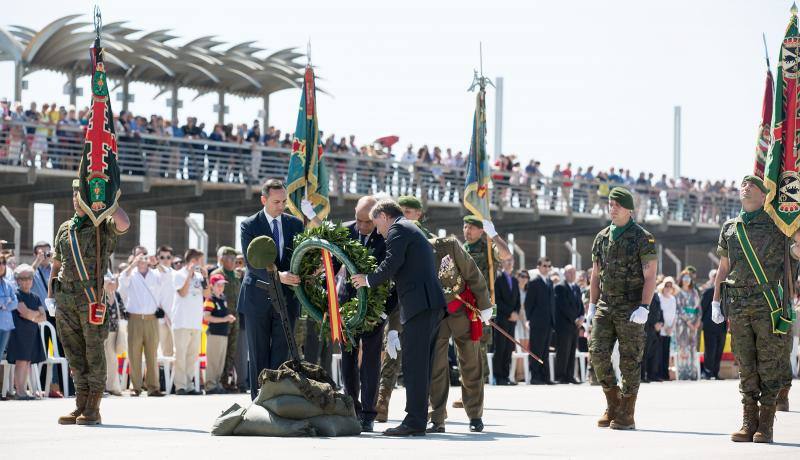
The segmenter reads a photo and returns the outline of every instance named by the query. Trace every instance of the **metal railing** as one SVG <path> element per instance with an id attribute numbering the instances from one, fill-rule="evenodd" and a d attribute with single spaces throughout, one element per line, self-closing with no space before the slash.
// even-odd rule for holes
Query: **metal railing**
<path id="1" fill-rule="evenodd" d="M 256 143 L 231 143 L 137 134 L 133 136 L 118 135 L 118 160 L 122 175 L 255 186 L 268 177 L 286 177 L 290 150 L 266 147 Z M 341 154 L 325 153 L 324 157 L 328 170 L 331 197 L 383 192 L 393 195 L 415 195 L 433 206 L 458 206 L 461 202 L 465 179 L 465 168 L 426 163 L 406 163 L 394 160 Z M 605 182 L 572 180 L 568 182 L 547 177 L 492 171 L 491 203 L 499 209 L 526 211 L 538 215 L 607 215 L 607 191 L 615 185 Z M 84 131 L 80 126 L 50 125 L 0 121 L 0 167 L 9 166 L 37 168 L 40 174 L 52 170 L 75 171 L 83 151 Z M 632 186 L 636 200 L 638 219 L 716 225 L 737 214 L 741 206 L 736 193 L 728 193 Z"/>

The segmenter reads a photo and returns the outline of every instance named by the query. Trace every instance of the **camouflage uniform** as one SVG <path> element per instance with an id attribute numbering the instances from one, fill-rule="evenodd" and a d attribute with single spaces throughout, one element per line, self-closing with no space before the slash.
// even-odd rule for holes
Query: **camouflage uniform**
<path id="1" fill-rule="evenodd" d="M 448 304 L 448 313 L 442 321 L 434 347 L 434 357 L 431 376 L 430 399 L 432 410 L 431 420 L 434 425 L 443 425 L 447 416 L 446 407 L 450 384 L 448 352 L 448 340 L 452 337 L 457 351 L 464 408 L 470 420 L 482 418 L 484 393 L 482 367 L 480 361 L 480 342 L 471 339 L 471 322 L 466 312 L 467 307 L 462 304 L 455 312 L 451 313 L 450 303 L 458 300 L 456 296 L 464 293 L 468 286 L 475 298 L 473 306 L 483 310 L 492 308 L 486 281 L 475 263 L 456 238 L 452 237 L 431 239 L 436 254 L 439 278 Z M 473 320 L 480 322 L 479 316 Z"/>
<path id="2" fill-rule="evenodd" d="M 643 264 L 657 258 L 654 236 L 631 220 L 621 234 L 611 241 L 611 226 L 607 227 L 599 232 L 594 241 L 592 249 L 592 261 L 599 263 L 600 296 L 592 327 L 590 348 L 592 365 L 595 370 L 596 376 L 605 391 L 617 387 L 616 377 L 611 362 L 611 355 L 615 342 L 619 340 L 620 366 L 622 377 L 622 396 L 637 394 L 640 382 L 640 369 L 645 340 L 644 325 L 629 321 L 633 312 L 641 303 L 644 284 Z"/>
<path id="3" fill-rule="evenodd" d="M 236 315 L 238 298 L 242 280 L 240 274 L 234 270 L 229 272 L 220 267 L 215 270 L 210 275 L 221 274 L 225 277 L 227 282 L 224 292 L 229 311 Z M 237 344 L 240 327 L 237 314 L 237 321 L 229 324 L 229 331 L 228 335 L 226 356 L 222 373 L 222 382 L 227 383 L 227 376 L 231 375 L 235 366 L 235 359 L 237 355 Z M 243 382 L 246 376 L 237 376 L 239 383 Z"/>
<path id="4" fill-rule="evenodd" d="M 500 270 L 501 266 L 501 261 L 498 249 L 494 243 L 492 243 L 493 253 L 493 268 L 495 273 L 489 274 L 489 262 L 487 254 L 487 237 L 485 232 L 478 241 L 474 243 L 465 242 L 463 245 L 465 249 L 473 259 L 480 270 L 485 280 L 493 280 L 496 278 L 496 272 Z M 485 325 L 483 327 L 483 334 L 480 341 L 480 350 L 482 363 L 483 373 L 487 378 L 490 374 L 488 365 L 487 352 L 492 339 L 492 327 Z"/>
<path id="5" fill-rule="evenodd" d="M 769 307 L 749 265 L 737 237 L 736 224 L 743 221 L 742 215 L 724 222 L 720 235 L 717 252 L 720 257 L 728 257 L 730 265 L 730 271 L 725 282 L 725 313 L 730 322 L 732 348 L 739 367 L 740 389 L 743 405 L 759 403 L 763 406 L 774 406 L 780 388 L 791 385 L 791 370 L 789 357 L 791 350 L 791 334 L 773 334 Z M 745 226 L 750 243 L 755 250 L 768 280 L 774 289 L 784 277 L 784 246 L 786 238 L 766 212 L 760 210 Z"/>
<path id="6" fill-rule="evenodd" d="M 77 393 L 103 392 L 105 388 L 106 368 L 104 349 L 104 342 L 108 334 L 108 324 L 94 325 L 89 323 L 89 305 L 84 289 L 84 284 L 80 279 L 70 245 L 69 230 L 77 225 L 77 236 L 87 272 L 93 280 L 96 275 L 97 258 L 96 245 L 96 230 L 88 218 L 68 220 L 61 225 L 54 240 L 53 259 L 62 264 L 52 291 L 57 308 L 56 313 L 56 325 L 59 338 L 63 344 L 72 374 Z M 111 217 L 100 227 L 100 273 L 105 273 L 109 267 L 111 253 L 114 251 L 118 237 L 123 233 L 118 232 Z M 95 283 L 89 281 L 91 287 L 96 288 Z"/>

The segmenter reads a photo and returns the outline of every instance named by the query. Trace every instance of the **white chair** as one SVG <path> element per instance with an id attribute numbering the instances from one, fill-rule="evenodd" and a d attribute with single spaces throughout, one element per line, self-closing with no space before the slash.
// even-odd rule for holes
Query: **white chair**
<path id="1" fill-rule="evenodd" d="M 549 352 L 548 354 L 549 372 L 550 381 L 555 383 L 555 370 L 554 372 L 556 353 L 554 352 Z"/>
<path id="2" fill-rule="evenodd" d="M 486 355 L 487 357 L 487 362 L 489 370 L 489 382 L 493 385 L 497 384 L 496 383 L 493 372 L 493 353 L 489 352 L 488 351 Z"/>
<path id="3" fill-rule="evenodd" d="M 165 380 L 165 394 L 171 394 L 171 390 L 174 382 L 174 376 L 173 367 L 175 359 L 174 357 L 160 356 L 157 357 L 157 364 L 163 368 Z M 127 389 L 127 383 L 129 363 L 127 355 L 123 362 L 122 374 L 119 376 L 120 380 L 120 385 L 123 390 Z M 198 360 L 195 373 L 196 379 L 199 383 L 199 376 L 200 360 Z M 143 356 L 142 367 L 146 370 L 146 360 Z"/>
<path id="4" fill-rule="evenodd" d="M 48 321 L 39 324 L 40 332 L 40 336 L 47 358 L 43 365 L 46 366 L 45 385 L 44 393 L 49 394 L 53 372 L 53 367 L 57 365 L 60 367 L 63 385 L 62 392 L 65 397 L 69 397 L 69 387 L 68 383 L 69 369 L 67 358 L 61 356 L 56 345 L 57 341 L 56 328 Z M 45 330 L 48 330 L 53 344 L 53 351 L 52 355 L 49 354 L 47 344 L 45 338 Z"/>
<path id="5" fill-rule="evenodd" d="M 339 386 L 343 386 L 341 365 L 342 359 L 341 353 L 332 353 L 331 372 L 331 377 L 334 382 Z"/>
<path id="6" fill-rule="evenodd" d="M 2 389 L 0 392 L 1 396 L 6 396 L 11 391 L 13 383 L 13 377 L 15 366 L 16 365 L 8 363 L 5 359 L 0 363 L 3 367 L 4 377 Z M 28 387 L 33 395 L 41 392 L 41 388 L 39 380 L 39 365 L 36 363 L 31 363 L 29 371 L 27 388 Z"/>
<path id="7" fill-rule="evenodd" d="M 515 350 L 512 354 L 512 357 L 509 375 L 509 381 L 516 382 L 516 369 L 518 360 L 521 359 L 523 360 L 524 372 L 524 382 L 527 384 L 530 380 L 529 356 L 526 352 L 522 351 L 521 347 L 517 345 Z"/>
<path id="8" fill-rule="evenodd" d="M 576 355 L 575 357 L 577 365 L 577 372 L 578 370 L 577 380 L 584 383 L 587 379 L 587 371 L 589 355 L 588 352 L 584 352 L 576 351 Z"/>
<path id="9" fill-rule="evenodd" d="M 196 362 L 195 367 L 195 373 L 194 378 L 195 386 L 195 390 L 199 392 L 201 391 L 200 377 L 201 375 L 201 363 L 206 364 L 207 367 L 207 358 L 204 354 L 204 356 L 199 356 Z M 166 369 L 165 372 L 166 374 Z"/>

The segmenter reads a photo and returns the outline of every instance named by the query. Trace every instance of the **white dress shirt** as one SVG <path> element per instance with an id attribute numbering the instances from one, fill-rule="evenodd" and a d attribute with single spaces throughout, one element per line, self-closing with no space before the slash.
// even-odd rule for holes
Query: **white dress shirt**
<path id="1" fill-rule="evenodd" d="M 144 276 L 137 268 L 127 273 L 123 272 L 120 277 L 120 290 L 122 295 L 126 298 L 125 303 L 126 309 L 129 313 L 146 315 L 155 314 L 157 308 L 163 304 L 164 289 L 163 282 L 165 277 L 158 271 L 148 268 Z"/>

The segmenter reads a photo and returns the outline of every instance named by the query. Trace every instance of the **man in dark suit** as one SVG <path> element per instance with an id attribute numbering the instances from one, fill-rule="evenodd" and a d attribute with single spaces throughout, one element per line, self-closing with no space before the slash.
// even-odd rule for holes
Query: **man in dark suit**
<path id="1" fill-rule="evenodd" d="M 502 262 L 502 272 L 495 280 L 495 301 L 497 308 L 496 324 L 513 337 L 520 308 L 520 290 L 518 281 L 513 274 L 513 258 Z M 514 344 L 495 329 L 493 340 L 495 348 L 492 364 L 496 385 L 516 385 L 515 381 L 509 378 L 509 373 L 512 354 L 514 350 Z"/>
<path id="2" fill-rule="evenodd" d="M 567 265 L 564 269 L 564 280 L 554 287 L 555 305 L 555 312 L 556 356 L 554 374 L 557 383 L 579 383 L 574 377 L 575 356 L 577 345 L 578 329 L 583 325 L 584 307 L 580 290 L 576 283 L 576 269 L 571 265 Z"/>
<path id="3" fill-rule="evenodd" d="M 709 274 L 709 282 L 701 297 L 702 318 L 705 352 L 704 351 L 703 378 L 710 379 L 722 380 L 719 374 L 721 360 L 727 333 L 727 322 L 723 321 L 719 324 L 715 323 L 711 317 L 712 310 L 711 306 L 714 288 L 713 281 L 716 277 L 716 270 L 712 270 Z"/>
<path id="4" fill-rule="evenodd" d="M 371 209 L 370 216 L 379 232 L 386 239 L 386 257 L 374 273 L 369 275 L 359 274 L 352 277 L 353 284 L 357 287 L 366 286 L 376 286 L 390 279 L 394 281 L 401 309 L 399 320 L 403 327 L 401 346 L 403 350 L 402 368 L 406 390 L 406 417 L 399 426 L 385 431 L 383 435 L 398 436 L 425 436 L 434 345 L 440 323 L 444 315 L 446 302 L 438 276 L 432 246 L 422 231 L 411 221 L 404 218 L 401 208 L 393 200 L 381 200 Z M 393 340 L 387 340 L 387 351 L 396 349 L 397 324 L 390 324 L 389 336 Z"/>
<path id="5" fill-rule="evenodd" d="M 382 322 L 371 331 L 353 338 L 355 346 L 349 352 L 343 348 L 342 353 L 342 371 L 345 393 L 353 398 L 357 414 L 361 422 L 363 432 L 373 432 L 373 423 L 377 414 L 376 410 L 377 394 L 379 379 L 383 338 L 384 323 Z M 369 215 L 370 211 L 377 201 L 373 196 L 365 196 L 358 200 L 355 210 L 355 220 L 344 224 L 350 230 L 350 238 L 359 242 L 364 246 L 368 248 L 379 264 L 385 259 L 386 251 L 386 245 L 383 236 L 379 234 Z M 356 295 L 355 289 L 350 284 L 346 284 L 346 288 L 341 291 L 340 296 L 344 299 L 350 299 Z M 359 367 L 359 349 L 361 353 L 361 362 Z"/>
<path id="6" fill-rule="evenodd" d="M 554 307 L 555 300 L 553 283 L 550 278 L 551 262 L 547 257 L 540 257 L 537 266 L 538 272 L 529 283 L 525 301 L 525 310 L 529 324 L 531 352 L 542 358 L 543 365 L 533 359 L 529 360 L 531 383 L 535 385 L 552 384 L 549 375 L 549 345 L 553 327 Z"/>
<path id="7" fill-rule="evenodd" d="M 303 231 L 303 223 L 295 217 L 283 212 L 286 206 L 287 194 L 283 182 L 277 179 L 268 179 L 262 187 L 261 202 L 264 208 L 243 221 L 240 227 L 241 233 L 241 246 L 245 255 L 246 271 L 242 284 L 237 305 L 238 312 L 246 317 L 247 325 L 246 332 L 248 344 L 251 399 L 255 399 L 259 390 L 258 383 L 258 375 L 264 368 L 277 369 L 289 356 L 288 343 L 283 330 L 279 314 L 268 299 L 265 292 L 256 286 L 256 280 L 268 281 L 268 272 L 263 269 L 255 269 L 247 260 L 247 249 L 251 241 L 256 237 L 266 235 L 274 240 L 278 251 L 275 263 L 279 271 L 280 281 L 283 285 L 289 319 L 292 330 L 299 315 L 299 305 L 293 291 L 289 288 L 301 282 L 298 276 L 289 272 L 289 264 L 293 247 L 294 236 Z"/>

